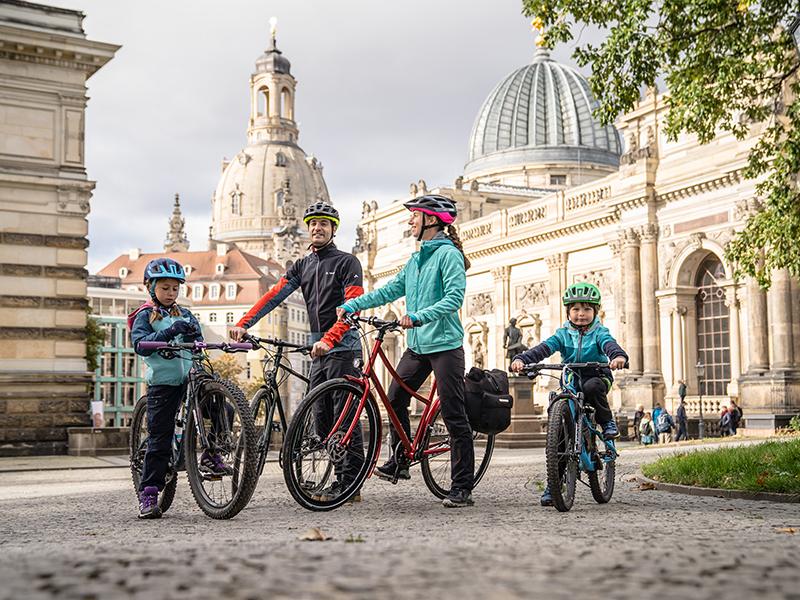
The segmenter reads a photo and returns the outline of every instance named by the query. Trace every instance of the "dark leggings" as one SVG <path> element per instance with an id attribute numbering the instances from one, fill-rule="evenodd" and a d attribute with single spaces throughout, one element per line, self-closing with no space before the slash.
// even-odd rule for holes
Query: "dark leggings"
<path id="1" fill-rule="evenodd" d="M 464 398 L 464 379 L 465 363 L 463 347 L 450 350 L 427 354 L 419 354 L 409 349 L 405 351 L 396 369 L 398 375 L 412 390 L 418 390 L 432 371 L 436 379 L 438 395 L 440 399 L 442 416 L 450 436 L 451 452 L 451 476 L 453 489 L 471 490 L 474 483 L 474 452 L 472 432 L 466 414 Z M 388 398 L 407 436 L 411 438 L 408 409 L 411 396 L 393 380 L 388 392 Z M 392 448 L 400 440 L 396 433 L 392 428 Z"/>
<path id="2" fill-rule="evenodd" d="M 608 403 L 607 397 L 609 386 L 606 379 L 598 377 L 592 377 L 583 381 L 582 386 L 583 391 L 586 402 L 595 408 L 596 422 L 601 425 L 613 420 L 613 416 Z"/>

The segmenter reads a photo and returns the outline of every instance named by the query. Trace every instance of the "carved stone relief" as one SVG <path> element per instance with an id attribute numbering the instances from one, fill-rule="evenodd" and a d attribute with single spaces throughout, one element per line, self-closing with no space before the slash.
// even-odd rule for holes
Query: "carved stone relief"
<path id="1" fill-rule="evenodd" d="M 494 313 L 494 305 L 492 295 L 487 292 L 474 295 L 468 298 L 467 316 L 474 316 L 490 314 Z"/>
<path id="2" fill-rule="evenodd" d="M 515 307 L 517 311 L 547 305 L 548 301 L 548 285 L 546 281 L 539 281 L 521 285 L 515 286 Z"/>

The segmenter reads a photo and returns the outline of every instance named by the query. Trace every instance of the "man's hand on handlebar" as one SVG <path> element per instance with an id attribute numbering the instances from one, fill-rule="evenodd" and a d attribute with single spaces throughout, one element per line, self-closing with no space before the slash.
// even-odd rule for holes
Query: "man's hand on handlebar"
<path id="1" fill-rule="evenodd" d="M 312 359 L 317 358 L 323 356 L 329 352 L 331 348 L 328 344 L 322 341 L 318 341 L 313 344 L 310 354 Z"/>
<path id="2" fill-rule="evenodd" d="M 523 370 L 525 366 L 523 362 L 520 360 L 514 360 L 511 365 L 510 367 L 511 371 L 515 373 L 519 373 Z"/>
<path id="3" fill-rule="evenodd" d="M 246 335 L 247 331 L 244 327 L 231 327 L 228 333 L 229 337 L 235 341 L 240 341 Z"/>

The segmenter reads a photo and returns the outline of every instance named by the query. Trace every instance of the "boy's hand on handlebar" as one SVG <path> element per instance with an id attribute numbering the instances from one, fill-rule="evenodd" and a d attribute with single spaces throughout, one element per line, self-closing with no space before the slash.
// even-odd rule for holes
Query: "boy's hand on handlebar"
<path id="1" fill-rule="evenodd" d="M 313 358 L 321 357 L 328 353 L 332 349 L 329 345 L 322 341 L 318 341 L 313 344 L 310 355 Z"/>
<path id="2" fill-rule="evenodd" d="M 521 372 L 524 368 L 524 363 L 520 360 L 514 360 L 511 365 L 510 368 L 512 372 L 517 373 Z"/>
<path id="3" fill-rule="evenodd" d="M 231 327 L 228 333 L 230 338 L 237 342 L 241 340 L 247 332 L 246 328 L 240 327 Z"/>
<path id="4" fill-rule="evenodd" d="M 415 324 L 413 320 L 408 315 L 404 315 L 399 321 L 400 326 L 404 329 L 409 329 L 415 327 Z"/>
<path id="5" fill-rule="evenodd" d="M 612 370 L 625 369 L 626 358 L 619 356 L 610 361 L 609 365 Z"/>

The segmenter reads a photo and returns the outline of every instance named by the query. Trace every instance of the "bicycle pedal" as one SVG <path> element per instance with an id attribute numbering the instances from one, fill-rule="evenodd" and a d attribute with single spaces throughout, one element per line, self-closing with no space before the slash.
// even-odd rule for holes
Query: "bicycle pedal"
<path id="1" fill-rule="evenodd" d="M 205 481 L 222 481 L 223 477 L 222 475 L 216 475 L 207 473 L 202 475 L 202 479 Z"/>

